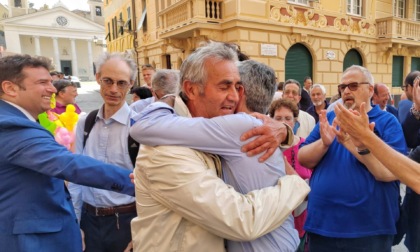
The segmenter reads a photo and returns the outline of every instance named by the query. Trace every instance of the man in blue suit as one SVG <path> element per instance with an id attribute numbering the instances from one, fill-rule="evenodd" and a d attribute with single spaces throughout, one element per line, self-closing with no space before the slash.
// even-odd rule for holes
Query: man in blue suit
<path id="1" fill-rule="evenodd" d="M 82 251 L 81 235 L 69 194 L 64 184 L 64 180 L 130 195 L 134 195 L 134 188 L 130 181 L 129 176 L 130 171 L 113 165 L 103 163 L 87 156 L 75 155 L 56 142 L 51 134 L 36 122 L 37 115 L 49 109 L 52 94 L 56 92 L 49 72 L 50 64 L 48 60 L 42 57 L 37 58 L 26 55 L 14 55 L 0 59 L 0 195 L 0 245 L 2 251 L 72 251 L 78 252 Z"/>

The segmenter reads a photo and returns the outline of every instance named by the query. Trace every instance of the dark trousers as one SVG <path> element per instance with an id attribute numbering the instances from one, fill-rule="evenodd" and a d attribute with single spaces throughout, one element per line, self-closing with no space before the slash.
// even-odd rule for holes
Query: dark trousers
<path id="1" fill-rule="evenodd" d="M 85 237 L 86 252 L 123 252 L 131 240 L 131 233 L 130 222 L 137 215 L 135 212 L 131 213 L 119 214 L 118 217 L 116 215 L 102 216 L 96 216 L 87 212 L 85 209 L 82 212 L 80 227 L 84 231 Z"/>
<path id="2" fill-rule="evenodd" d="M 420 195 L 414 192 L 411 188 L 407 187 L 403 207 L 406 212 L 406 234 L 405 243 L 404 243 L 410 252 L 416 252 L 420 251 Z M 409 155 L 410 158 L 419 163 L 420 163 L 420 146 L 417 146 Z"/>
<path id="3" fill-rule="evenodd" d="M 309 251 L 312 252 L 372 252 L 376 251 L 385 252 L 391 252 L 391 250 L 393 239 L 393 235 L 385 235 L 371 236 L 359 238 L 334 238 L 322 236 L 313 233 L 309 233 Z"/>
<path id="4" fill-rule="evenodd" d="M 406 192 L 404 207 L 407 215 L 406 218 L 406 237 L 404 243 L 410 252 L 416 252 L 420 251 L 420 195 L 416 193 L 407 187 Z"/>

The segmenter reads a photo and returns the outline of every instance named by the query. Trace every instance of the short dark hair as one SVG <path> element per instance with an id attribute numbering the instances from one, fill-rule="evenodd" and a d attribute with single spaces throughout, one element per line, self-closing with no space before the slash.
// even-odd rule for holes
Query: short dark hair
<path id="1" fill-rule="evenodd" d="M 132 89 L 130 93 L 133 94 L 135 93 L 141 99 L 146 99 L 153 96 L 152 92 L 151 91 L 148 87 L 136 87 Z"/>
<path id="2" fill-rule="evenodd" d="M 53 81 L 53 84 L 57 91 L 56 92 L 57 96 L 59 92 L 64 91 L 65 91 L 65 88 L 69 86 L 72 86 L 77 88 L 77 85 L 69 80 L 64 79 L 60 79 L 60 80 Z"/>
<path id="3" fill-rule="evenodd" d="M 48 58 L 40 56 L 35 56 L 16 54 L 18 55 L 13 55 L 0 58 L 0 84 L 6 81 L 10 81 L 16 83 L 19 87 L 24 88 L 21 83 L 26 77 L 22 71 L 25 67 L 33 68 L 37 68 L 41 67 L 47 69 L 45 70 L 50 71 L 51 67 L 51 62 Z M 0 95 L 4 93 L 1 87 L 0 89 Z"/>
<path id="4" fill-rule="evenodd" d="M 248 55 L 247 55 L 241 51 L 240 46 L 234 43 L 230 43 L 224 42 L 224 45 L 231 48 L 231 49 L 235 50 L 236 54 L 237 52 L 238 59 L 239 61 L 243 61 L 248 60 L 250 59 Z"/>
<path id="5" fill-rule="evenodd" d="M 414 85 L 414 81 L 419 75 L 420 77 L 420 71 L 415 70 L 415 71 L 410 72 L 406 77 L 404 81 L 405 85 L 409 85 L 412 86 Z"/>
<path id="6" fill-rule="evenodd" d="M 53 76 L 57 76 L 59 73 L 57 71 L 53 71 L 49 73 L 51 74 L 49 75 Z"/>
<path id="7" fill-rule="evenodd" d="M 277 89 L 278 91 L 282 91 L 284 86 L 284 82 L 282 81 L 278 83 Z"/>
<path id="8" fill-rule="evenodd" d="M 309 76 L 306 76 L 303 81 L 304 82 L 309 79 L 311 79 L 311 80 L 313 79 Z"/>

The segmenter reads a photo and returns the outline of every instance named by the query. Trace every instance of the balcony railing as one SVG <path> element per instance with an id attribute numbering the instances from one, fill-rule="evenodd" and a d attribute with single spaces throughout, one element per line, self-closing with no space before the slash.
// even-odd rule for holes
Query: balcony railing
<path id="1" fill-rule="evenodd" d="M 205 23 L 219 23 L 222 19 L 222 10 L 223 0 L 180 0 L 160 12 L 159 14 L 162 25 L 162 31 L 166 31 L 172 28 L 179 27 L 187 24 L 196 22 Z"/>
<path id="2" fill-rule="evenodd" d="M 377 26 L 377 35 L 379 39 L 385 38 L 388 39 L 403 39 L 420 41 L 420 23 L 415 21 L 394 17 L 389 17 L 376 20 Z"/>

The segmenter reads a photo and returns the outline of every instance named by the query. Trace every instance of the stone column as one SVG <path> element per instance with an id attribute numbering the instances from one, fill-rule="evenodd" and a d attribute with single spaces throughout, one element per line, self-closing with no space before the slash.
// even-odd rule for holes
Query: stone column
<path id="1" fill-rule="evenodd" d="M 41 56 L 41 50 L 39 36 L 33 36 L 35 45 L 35 55 L 40 56 Z"/>
<path id="2" fill-rule="evenodd" d="M 89 61 L 88 68 L 89 72 L 88 73 L 89 77 L 91 80 L 95 80 L 95 77 L 93 69 L 93 64 L 92 47 L 92 42 L 91 40 L 87 40 L 88 56 L 88 63 Z"/>
<path id="3" fill-rule="evenodd" d="M 78 76 L 78 69 L 77 54 L 75 42 L 75 39 L 71 38 L 73 39 L 70 39 L 71 43 L 72 63 L 72 75 L 77 76 Z"/>
<path id="4" fill-rule="evenodd" d="M 58 43 L 58 39 L 57 37 L 53 37 L 53 42 L 54 58 L 55 66 L 55 70 L 60 71 L 62 71 L 61 66 L 59 50 Z"/>

